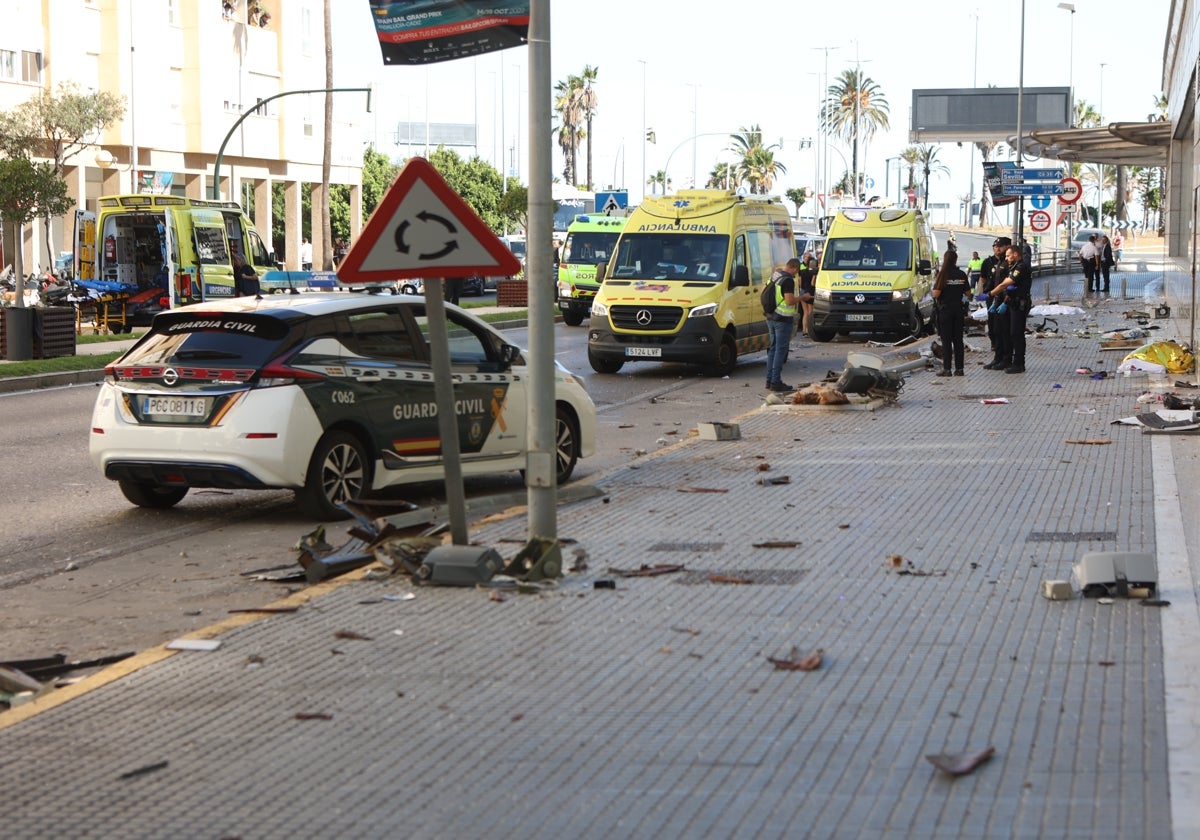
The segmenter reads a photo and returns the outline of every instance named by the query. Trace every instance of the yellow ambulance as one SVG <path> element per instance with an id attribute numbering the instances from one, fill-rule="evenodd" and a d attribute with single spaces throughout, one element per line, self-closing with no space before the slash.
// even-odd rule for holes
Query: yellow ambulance
<path id="1" fill-rule="evenodd" d="M 697 190 L 648 197 L 631 213 L 608 264 L 602 267 L 602 284 L 592 303 L 587 355 L 594 371 L 613 374 L 629 361 L 683 362 L 702 366 L 711 376 L 731 373 L 739 356 L 768 348 L 767 324 L 759 294 L 774 270 L 795 256 L 791 217 L 778 197 L 742 196 L 731 191 Z"/>
<path id="2" fill-rule="evenodd" d="M 627 221 L 626 217 L 609 216 L 602 214 L 579 214 L 570 225 L 561 248 L 557 265 L 557 295 L 559 308 L 567 325 L 579 326 L 590 313 L 592 301 L 599 287 L 597 266 L 607 262 Z"/>
<path id="3" fill-rule="evenodd" d="M 931 293 L 938 262 L 934 237 L 926 216 L 917 208 L 848 208 L 841 211 L 832 219 L 815 283 L 813 309 L 810 317 L 809 334 L 814 341 L 828 342 L 836 335 L 860 332 L 918 337 L 925 333 L 931 321 L 934 302 Z"/>

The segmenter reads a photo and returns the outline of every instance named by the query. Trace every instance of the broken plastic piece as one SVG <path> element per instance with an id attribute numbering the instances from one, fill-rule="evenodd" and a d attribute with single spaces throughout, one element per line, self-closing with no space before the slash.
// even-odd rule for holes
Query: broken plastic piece
<path id="1" fill-rule="evenodd" d="M 926 759 L 941 771 L 951 776 L 957 777 L 968 774 L 995 755 L 995 748 L 990 746 L 983 750 L 963 752 L 954 754 L 943 754 L 925 755 Z"/>

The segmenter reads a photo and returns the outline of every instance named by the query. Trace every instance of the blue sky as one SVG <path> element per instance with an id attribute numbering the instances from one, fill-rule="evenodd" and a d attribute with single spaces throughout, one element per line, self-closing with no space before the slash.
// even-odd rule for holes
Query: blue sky
<path id="1" fill-rule="evenodd" d="M 601 3 L 551 0 L 552 81 L 560 80 L 590 64 L 598 68 L 598 114 L 594 126 L 593 178 L 599 187 L 627 187 L 633 204 L 641 197 L 643 177 L 666 168 L 676 188 L 689 185 L 694 171 L 702 183 L 718 159 L 727 159 L 728 134 L 753 123 L 761 126 L 765 139 L 782 144 L 775 157 L 789 169 L 774 191 L 814 185 L 819 165 L 812 149 L 800 149 L 802 139 L 816 138 L 821 95 L 827 81 L 857 63 L 879 86 L 890 104 L 891 128 L 860 150 L 861 167 L 882 192 L 886 160 L 908 145 L 909 111 L 913 88 L 1017 87 L 1020 71 L 1022 2 L 1009 0 L 978 7 L 948 0 L 934 0 L 918 5 L 872 0 L 824 4 L 745 0 L 736 3 L 609 0 Z M 518 157 L 521 180 L 526 181 L 528 54 L 524 48 L 425 67 L 383 67 L 366 2 L 334 3 L 334 51 L 338 84 L 376 84 L 374 133 L 378 150 L 402 158 L 409 148 L 393 144 L 396 121 L 473 123 L 477 126 L 478 154 L 491 162 Z M 1110 0 L 1074 0 L 1075 14 L 1058 8 L 1059 0 L 1025 0 L 1024 86 L 1074 86 L 1076 98 L 1100 105 L 1108 121 L 1144 121 L 1162 87 L 1162 56 L 1170 0 L 1123 4 Z M 938 154 L 952 173 L 933 178 L 930 201 L 951 205 L 944 221 L 953 221 L 972 180 L 969 146 L 943 145 Z M 828 159 L 836 179 L 851 156 L 848 147 L 834 143 Z M 643 121 L 656 132 L 656 144 L 643 143 Z M 894 163 L 885 181 L 894 195 L 897 175 Z M 561 176 L 562 162 L 555 147 L 555 173 Z M 981 177 L 976 167 L 973 180 L 978 192 Z"/>

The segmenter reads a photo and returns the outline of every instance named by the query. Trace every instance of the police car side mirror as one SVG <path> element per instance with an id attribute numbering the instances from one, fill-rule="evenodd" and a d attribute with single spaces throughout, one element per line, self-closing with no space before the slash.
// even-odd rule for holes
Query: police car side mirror
<path id="1" fill-rule="evenodd" d="M 736 265 L 730 283 L 730 287 L 749 286 L 749 274 L 748 267 L 744 265 Z"/>
<path id="2" fill-rule="evenodd" d="M 501 360 L 507 365 L 511 366 L 521 359 L 521 349 L 515 345 L 507 344 L 503 344 L 501 351 Z"/>
<path id="3" fill-rule="evenodd" d="M 922 275 L 928 275 L 932 274 L 932 265 L 930 261 L 926 259 L 920 259 L 918 262 L 918 273 Z"/>

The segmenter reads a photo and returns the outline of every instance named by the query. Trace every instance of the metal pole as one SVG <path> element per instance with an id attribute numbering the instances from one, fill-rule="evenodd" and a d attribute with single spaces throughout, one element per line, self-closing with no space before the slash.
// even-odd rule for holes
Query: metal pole
<path id="1" fill-rule="evenodd" d="M 1104 166 L 1102 163 L 1097 163 L 1097 192 L 1096 227 L 1102 227 L 1103 182 Z M 1104 70 L 1107 62 L 1100 62 L 1100 69 L 1099 121 L 1102 126 L 1104 122 L 1103 107 L 1104 85 Z"/>
<path id="2" fill-rule="evenodd" d="M 973 216 L 972 207 L 974 196 L 974 160 L 975 142 L 971 140 L 969 169 L 970 177 L 969 197 L 967 204 L 967 225 L 969 229 L 973 227 Z M 975 16 L 975 39 L 973 53 L 973 75 L 972 88 L 977 87 L 977 69 L 979 15 L 976 9 Z"/>
<path id="3" fill-rule="evenodd" d="M 1022 131 L 1024 54 L 1025 40 L 1025 0 L 1022 0 L 1021 6 L 1019 79 L 1017 105 L 1017 132 L 1016 136 L 1017 146 L 1017 170 L 1023 169 L 1024 157 Z M 1019 196 L 1017 203 L 1017 210 L 1013 223 L 1013 238 L 1014 244 L 1018 243 L 1022 235 L 1024 204 L 1024 196 Z"/>
<path id="4" fill-rule="evenodd" d="M 646 118 L 646 67 L 647 61 L 638 59 L 642 66 L 643 84 L 642 97 L 643 111 L 642 134 L 642 166 L 640 188 L 643 201 L 645 197 L 646 177 L 647 142 L 648 140 L 647 134 L 648 130 Z"/>
<path id="5" fill-rule="evenodd" d="M 441 438 L 441 451 L 450 528 L 453 545 L 465 546 L 469 544 L 457 417 L 455 412 L 454 386 L 449 351 L 448 331 L 444 303 L 443 278 L 427 278 L 424 290 L 430 336 L 431 364 L 434 381 L 435 402 L 438 408 L 438 427 Z"/>
<path id="6" fill-rule="evenodd" d="M 556 470 L 554 342 L 554 317 L 551 278 L 553 209 L 550 179 L 552 154 L 551 143 L 551 84 L 550 0 L 531 0 L 528 41 L 529 61 L 529 99 L 528 114 L 529 154 L 528 223 L 527 239 L 530 364 L 530 390 L 526 479 L 529 507 L 529 537 L 557 538 L 556 507 Z"/>

